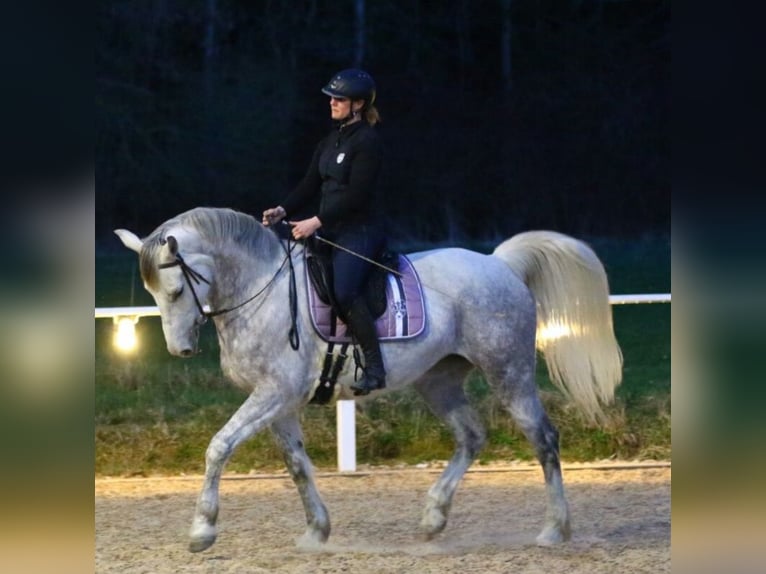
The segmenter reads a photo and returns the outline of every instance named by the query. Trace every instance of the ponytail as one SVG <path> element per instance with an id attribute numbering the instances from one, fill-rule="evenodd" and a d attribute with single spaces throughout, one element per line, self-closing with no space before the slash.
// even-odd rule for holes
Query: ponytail
<path id="1" fill-rule="evenodd" d="M 373 126 L 380 122 L 381 118 L 379 113 L 377 109 L 374 105 L 369 105 L 366 109 L 364 113 L 365 115 L 364 119 L 368 122 L 369 125 Z"/>

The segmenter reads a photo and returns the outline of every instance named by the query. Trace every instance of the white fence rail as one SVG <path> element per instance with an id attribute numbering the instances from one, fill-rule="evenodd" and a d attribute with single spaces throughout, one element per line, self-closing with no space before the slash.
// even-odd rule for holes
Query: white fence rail
<path id="1" fill-rule="evenodd" d="M 95 318 L 137 317 L 152 316 L 160 316 L 159 309 L 155 306 L 135 306 L 133 307 L 109 307 L 95 308 Z M 658 294 L 636 294 L 610 295 L 610 301 L 611 305 L 626 304 L 651 303 L 671 303 L 671 293 L 660 293 Z"/>
<path id="2" fill-rule="evenodd" d="M 351 400 L 339 400 L 336 404 L 337 436 L 337 451 L 338 471 L 343 472 L 356 472 L 355 402 Z M 95 318 L 111 318 L 117 323 L 120 318 L 130 318 L 134 324 L 141 317 L 160 315 L 158 307 L 149 306 L 140 306 L 138 307 L 108 307 L 95 309 Z M 671 293 L 661 294 L 634 294 L 610 295 L 610 304 L 614 305 L 629 304 L 661 303 L 671 303 Z"/>

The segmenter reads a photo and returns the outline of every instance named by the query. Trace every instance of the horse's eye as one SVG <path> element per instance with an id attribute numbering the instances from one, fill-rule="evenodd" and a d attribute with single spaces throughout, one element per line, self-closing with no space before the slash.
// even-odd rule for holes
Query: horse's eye
<path id="1" fill-rule="evenodd" d="M 170 298 L 171 302 L 176 300 L 180 297 L 183 292 L 184 288 L 183 284 L 181 287 L 174 291 L 170 294 Z"/>

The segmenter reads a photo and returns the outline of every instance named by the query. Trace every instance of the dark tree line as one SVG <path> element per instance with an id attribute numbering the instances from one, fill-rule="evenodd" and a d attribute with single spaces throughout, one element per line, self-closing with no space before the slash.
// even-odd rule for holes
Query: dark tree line
<path id="1" fill-rule="evenodd" d="M 670 1 L 656 0 L 456 0 L 429 3 L 421 0 L 356 1 L 224 0 L 111 0 L 97 8 L 96 109 L 97 238 L 106 238 L 114 227 L 128 227 L 145 234 L 172 215 L 198 205 L 227 206 L 257 214 L 280 199 L 301 177 L 315 145 L 329 127 L 327 102 L 320 89 L 335 70 L 363 66 L 376 78 L 387 158 L 383 186 L 396 232 L 411 238 L 435 240 L 505 236 L 525 229 L 546 228 L 582 235 L 628 235 L 670 231 L 669 121 Z"/>

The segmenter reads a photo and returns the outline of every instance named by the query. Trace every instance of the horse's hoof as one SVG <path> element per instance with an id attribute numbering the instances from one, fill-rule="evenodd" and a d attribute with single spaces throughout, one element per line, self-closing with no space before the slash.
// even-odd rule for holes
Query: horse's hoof
<path id="1" fill-rule="evenodd" d="M 198 531 L 190 536 L 189 551 L 194 553 L 203 551 L 205 550 L 214 544 L 217 538 L 217 531 L 215 526 L 205 525 L 194 529 Z"/>
<path id="2" fill-rule="evenodd" d="M 536 541 L 537 545 L 542 546 L 553 546 L 568 541 L 571 537 L 571 533 L 568 525 L 563 528 L 556 526 L 552 527 L 545 527 L 541 533 L 537 536 Z"/>
<path id="3" fill-rule="evenodd" d="M 436 509 L 430 509 L 424 516 L 420 524 L 421 536 L 424 541 L 430 541 L 443 531 L 446 527 L 447 521 L 446 517 L 443 512 Z"/>
<path id="4" fill-rule="evenodd" d="M 434 540 L 441 531 L 421 531 L 417 537 L 418 540 L 422 542 L 430 542 Z"/>
<path id="5" fill-rule="evenodd" d="M 329 537 L 329 532 L 325 532 L 321 530 L 307 529 L 296 541 L 296 546 L 303 549 L 315 549 L 321 547 L 326 542 Z"/>
<path id="6" fill-rule="evenodd" d="M 195 553 L 203 551 L 207 549 L 213 545 L 216 541 L 216 537 L 212 537 L 210 538 L 198 539 L 190 541 L 189 546 L 189 552 Z"/>

